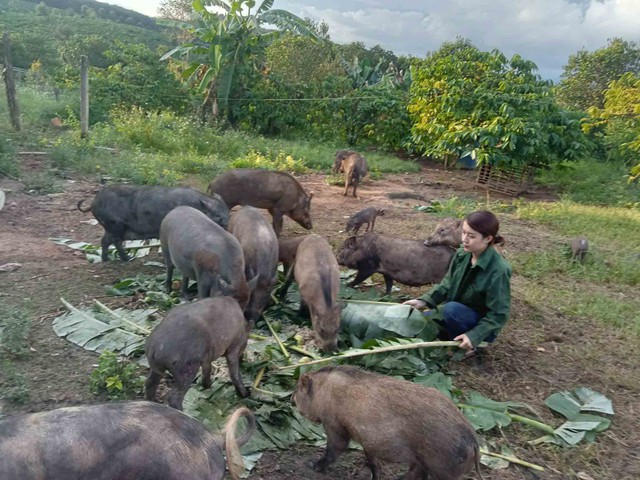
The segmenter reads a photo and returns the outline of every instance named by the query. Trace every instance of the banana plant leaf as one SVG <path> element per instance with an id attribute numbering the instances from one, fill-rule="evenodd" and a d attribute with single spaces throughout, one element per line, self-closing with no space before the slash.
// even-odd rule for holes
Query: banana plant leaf
<path id="1" fill-rule="evenodd" d="M 469 419 L 475 430 L 488 431 L 497 426 L 502 427 L 507 426 L 512 422 L 512 418 L 508 413 L 509 409 L 516 408 L 527 408 L 524 404 L 510 401 L 504 402 L 495 401 L 483 396 L 473 391 L 468 394 L 465 402 L 460 405 L 465 416 Z"/>
<path id="2" fill-rule="evenodd" d="M 48 238 L 56 244 L 66 246 L 75 250 L 79 250 L 84 252 L 89 263 L 100 263 L 102 260 L 101 255 L 102 249 L 87 242 L 78 242 L 71 239 L 63 238 Z M 135 258 L 140 258 L 149 255 L 152 247 L 157 247 L 160 252 L 160 240 L 131 240 L 123 242 L 123 247 L 129 254 Z M 108 255 L 111 260 L 116 260 L 118 257 L 115 247 L 111 246 L 108 251 Z"/>
<path id="3" fill-rule="evenodd" d="M 109 312 L 91 307 L 76 308 L 65 302 L 70 311 L 53 320 L 53 329 L 57 335 L 88 350 L 100 353 L 109 351 L 128 356 L 144 350 L 144 343 L 148 334 L 154 325 L 154 321 L 150 320 L 150 316 L 158 311 L 154 309 L 138 310 L 131 311 L 121 308 L 116 309 Z"/>
<path id="4" fill-rule="evenodd" d="M 366 340 L 396 337 L 419 337 L 426 341 L 434 340 L 438 333 L 438 327 L 433 321 L 423 316 L 421 312 L 409 306 L 395 303 L 350 300 L 346 301 L 342 311 L 341 324 L 341 330 L 348 335 L 350 343 L 356 348 L 360 348 Z"/>
<path id="5" fill-rule="evenodd" d="M 552 394 L 545 400 L 545 404 L 551 409 L 563 415 L 569 420 L 573 420 L 582 413 L 587 412 L 594 412 L 608 414 L 612 415 L 614 413 L 611 401 L 605 396 L 588 388 L 581 387 L 571 391 L 565 391 Z"/>

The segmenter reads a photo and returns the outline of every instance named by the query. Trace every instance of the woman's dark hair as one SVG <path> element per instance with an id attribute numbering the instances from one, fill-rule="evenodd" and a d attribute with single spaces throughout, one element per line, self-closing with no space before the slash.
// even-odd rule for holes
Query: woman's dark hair
<path id="1" fill-rule="evenodd" d="M 503 237 L 498 234 L 499 226 L 499 220 L 492 212 L 483 210 L 470 213 L 465 219 L 469 227 L 479 233 L 484 237 L 491 236 L 493 237 L 492 244 L 501 244 L 505 241 Z"/>

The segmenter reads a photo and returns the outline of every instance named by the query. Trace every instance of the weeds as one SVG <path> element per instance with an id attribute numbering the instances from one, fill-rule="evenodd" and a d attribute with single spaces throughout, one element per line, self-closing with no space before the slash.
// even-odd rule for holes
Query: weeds
<path id="1" fill-rule="evenodd" d="M 24 358 L 29 352 L 28 339 L 29 331 L 31 327 L 31 320 L 27 311 L 17 307 L 11 307 L 5 304 L 0 304 L 0 309 L 3 313 L 0 323 L 0 358 Z"/>
<path id="2" fill-rule="evenodd" d="M 115 353 L 106 351 L 100 355 L 98 365 L 91 374 L 91 389 L 94 394 L 100 394 L 106 392 L 110 399 L 119 399 L 134 398 L 141 393 L 144 382 L 144 378 L 140 376 L 139 366 L 134 363 L 125 357 L 120 357 Z"/>
<path id="3" fill-rule="evenodd" d="M 14 363 L 8 360 L 4 360 L 0 362 L 0 399 L 5 401 L 10 404 L 15 405 L 22 405 L 28 402 L 30 396 L 26 378 L 17 368 Z"/>
<path id="4" fill-rule="evenodd" d="M 21 177 L 25 190 L 29 193 L 39 195 L 63 192 L 63 188 L 52 174 L 43 170 L 42 172 L 38 172 L 27 174 Z"/>

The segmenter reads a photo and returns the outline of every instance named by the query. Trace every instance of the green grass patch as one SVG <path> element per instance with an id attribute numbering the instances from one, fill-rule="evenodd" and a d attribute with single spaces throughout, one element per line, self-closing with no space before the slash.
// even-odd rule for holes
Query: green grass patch
<path id="1" fill-rule="evenodd" d="M 640 236 L 640 210 L 627 208 L 584 205 L 568 201 L 557 202 L 521 203 L 516 210 L 519 218 L 535 221 L 549 226 L 558 232 L 570 236 L 585 235 L 593 245 L 605 250 L 626 252 L 630 254 L 640 253 L 640 244 L 637 240 Z"/>
<path id="2" fill-rule="evenodd" d="M 541 184 L 551 186 L 558 189 L 566 200 L 579 203 L 621 206 L 637 205 L 640 201 L 640 188 L 636 185 L 629 185 L 627 181 L 629 173 L 629 168 L 617 163 L 598 161 L 593 158 L 575 163 L 560 164 L 549 170 L 540 171 L 536 177 L 536 181 Z"/>
<path id="3" fill-rule="evenodd" d="M 635 286 L 640 284 L 640 255 L 617 251 L 611 252 L 592 246 L 583 264 L 571 259 L 570 245 L 566 244 L 554 249 L 540 252 L 530 252 L 518 254 L 510 258 L 514 271 L 523 276 L 531 279 L 542 280 L 551 276 L 564 275 L 571 279 L 587 282 Z"/>
<path id="4" fill-rule="evenodd" d="M 636 334 L 640 334 L 640 300 L 635 296 L 614 295 L 610 293 L 594 291 L 568 279 L 556 277 L 551 284 L 547 281 L 540 283 L 533 281 L 527 281 L 525 287 L 518 292 L 520 298 L 532 305 L 545 305 L 552 308 L 562 314 L 567 316 L 585 318 L 602 324 L 632 331 Z"/>
<path id="5" fill-rule="evenodd" d="M 31 327 L 31 321 L 28 313 L 25 309 L 0 303 L 0 309 L 3 313 L 0 319 L 0 358 L 21 358 L 26 356 L 29 352 L 28 339 L 29 331 Z"/>

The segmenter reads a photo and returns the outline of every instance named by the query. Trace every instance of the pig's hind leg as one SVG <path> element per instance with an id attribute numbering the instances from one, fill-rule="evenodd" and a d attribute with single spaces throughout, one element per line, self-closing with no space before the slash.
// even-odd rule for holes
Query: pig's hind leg
<path id="1" fill-rule="evenodd" d="M 375 457 L 365 450 L 364 451 L 366 459 L 366 463 L 371 470 L 372 474 L 371 480 L 380 480 L 381 476 L 381 467 L 379 462 L 376 457 Z"/>
<path id="2" fill-rule="evenodd" d="M 161 374 L 151 369 L 147 378 L 145 382 L 145 399 L 149 401 L 156 401 L 156 393 L 160 380 L 162 376 Z"/>
<path id="3" fill-rule="evenodd" d="M 247 344 L 247 338 L 246 338 L 231 345 L 225 354 L 230 377 L 237 394 L 242 398 L 248 397 L 250 393 L 243 383 L 240 371 L 240 361 Z"/>
<path id="4" fill-rule="evenodd" d="M 190 362 L 179 366 L 178 371 L 172 371 L 174 378 L 173 384 L 167 396 L 168 402 L 171 407 L 179 410 L 183 410 L 183 400 L 186 393 L 191 386 L 196 376 L 198 370 L 200 366 L 200 362 Z"/>
<path id="5" fill-rule="evenodd" d="M 428 470 L 424 469 L 420 464 L 414 463 L 410 467 L 407 473 L 398 478 L 397 480 L 429 480 L 433 478 L 433 480 L 445 480 L 438 477 L 434 477 L 430 476 Z"/>

